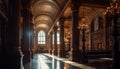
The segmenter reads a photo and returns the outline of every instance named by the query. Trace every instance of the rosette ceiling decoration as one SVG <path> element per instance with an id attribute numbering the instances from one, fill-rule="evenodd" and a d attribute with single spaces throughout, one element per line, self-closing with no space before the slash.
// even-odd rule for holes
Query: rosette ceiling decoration
<path id="1" fill-rule="evenodd" d="M 37 30 L 41 29 L 47 31 L 48 31 L 55 21 L 56 19 L 59 15 L 62 9 L 66 2 L 65 0 L 39 0 L 35 1 L 35 2 L 32 7 L 32 11 L 34 24 L 34 28 Z"/>

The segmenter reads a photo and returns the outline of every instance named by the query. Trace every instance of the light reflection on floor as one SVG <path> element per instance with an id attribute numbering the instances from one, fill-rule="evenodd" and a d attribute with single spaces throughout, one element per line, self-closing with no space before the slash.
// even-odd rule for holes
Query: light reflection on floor
<path id="1" fill-rule="evenodd" d="M 46 56 L 42 54 L 36 54 L 31 62 L 32 63 L 27 63 L 24 65 L 24 69 L 70 69 L 68 67 L 70 66 L 66 64 L 65 63 L 50 57 Z M 81 68 L 76 68 L 79 69 Z M 75 67 L 74 69 L 76 69 Z M 65 64 L 65 65 L 64 66 L 64 64 Z M 72 67 L 72 69 L 73 69 L 73 68 Z"/>
<path id="2" fill-rule="evenodd" d="M 63 68 L 60 68 L 61 66 L 60 66 L 60 61 L 55 60 L 54 58 L 47 57 L 41 54 L 36 54 L 31 62 L 31 63 L 27 63 L 24 65 L 24 69 L 63 69 Z M 63 66 L 62 67 L 63 67 Z"/>
<path id="3" fill-rule="evenodd" d="M 93 64 L 90 66 L 86 66 L 88 65 L 81 64 L 67 60 L 63 58 L 62 59 L 58 57 L 47 54 L 48 55 L 44 54 L 36 54 L 32 60 L 31 63 L 27 63 L 24 65 L 24 69 L 102 69 L 100 68 L 101 66 L 102 65 L 98 65 L 94 63 L 94 65 Z M 91 67 L 95 65 L 96 67 L 96 65 L 100 67 L 97 68 Z M 105 67 L 104 69 L 106 69 Z"/>

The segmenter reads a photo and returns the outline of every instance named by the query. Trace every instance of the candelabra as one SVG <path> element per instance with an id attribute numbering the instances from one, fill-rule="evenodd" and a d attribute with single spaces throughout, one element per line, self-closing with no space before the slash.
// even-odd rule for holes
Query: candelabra
<path id="1" fill-rule="evenodd" d="M 80 22 L 78 27 L 82 32 L 82 63 L 87 63 L 88 62 L 86 50 L 85 43 L 86 39 L 85 41 L 85 32 L 88 28 L 88 25 L 85 19 L 85 17 L 83 17 Z"/>

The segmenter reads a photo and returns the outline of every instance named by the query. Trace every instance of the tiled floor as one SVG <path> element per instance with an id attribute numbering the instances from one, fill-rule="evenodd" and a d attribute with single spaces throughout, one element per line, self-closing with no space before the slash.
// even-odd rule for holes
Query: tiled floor
<path id="1" fill-rule="evenodd" d="M 68 60 L 63 58 L 59 58 L 48 54 L 36 54 L 31 62 L 32 63 L 27 63 L 24 65 L 24 69 L 108 69 L 104 67 L 106 66 L 103 65 L 108 64 L 111 62 L 107 63 L 103 61 L 103 63 L 101 61 L 97 61 L 97 62 L 101 62 L 96 64 L 97 63 L 92 63 L 91 61 L 91 64 L 85 65 L 74 62 L 72 62 Z M 106 64 L 103 64 L 104 62 Z"/>

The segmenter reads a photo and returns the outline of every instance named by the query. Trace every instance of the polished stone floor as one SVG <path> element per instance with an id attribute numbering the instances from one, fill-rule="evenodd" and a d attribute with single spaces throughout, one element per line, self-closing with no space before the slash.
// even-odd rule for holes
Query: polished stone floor
<path id="1" fill-rule="evenodd" d="M 86 65 L 74 62 L 70 61 L 67 59 L 63 58 L 59 58 L 55 56 L 48 54 L 35 54 L 33 58 L 30 63 L 28 63 L 24 64 L 24 69 L 108 69 L 109 64 L 110 66 L 111 60 L 107 60 L 108 59 L 103 58 L 98 60 L 99 59 L 94 60 L 96 59 L 92 60 L 91 59 L 87 65 L 86 63 Z M 106 59 L 107 61 L 106 63 Z"/>

